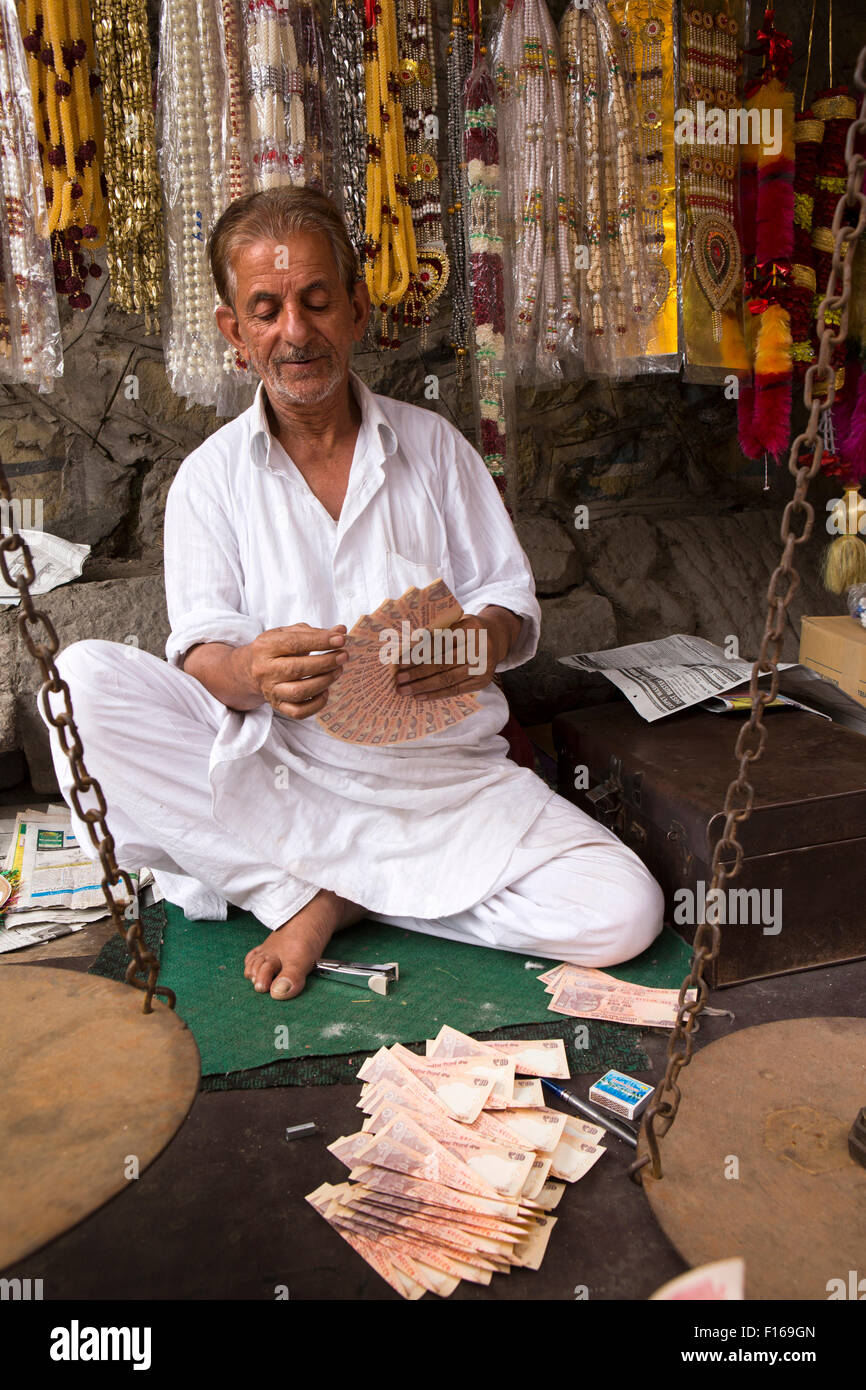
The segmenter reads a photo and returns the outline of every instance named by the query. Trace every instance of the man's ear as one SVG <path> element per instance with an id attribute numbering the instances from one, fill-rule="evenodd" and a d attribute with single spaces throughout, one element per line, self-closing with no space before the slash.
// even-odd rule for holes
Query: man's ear
<path id="1" fill-rule="evenodd" d="M 230 305 L 220 304 L 215 311 L 216 322 L 220 331 L 230 344 L 238 350 L 246 359 L 247 351 L 246 346 L 239 332 L 239 325 L 235 311 Z"/>
<path id="2" fill-rule="evenodd" d="M 365 280 L 361 279 L 355 283 L 352 299 L 352 304 L 354 319 L 354 338 L 356 342 L 360 342 L 364 336 L 371 310 L 371 303 L 368 289 Z"/>

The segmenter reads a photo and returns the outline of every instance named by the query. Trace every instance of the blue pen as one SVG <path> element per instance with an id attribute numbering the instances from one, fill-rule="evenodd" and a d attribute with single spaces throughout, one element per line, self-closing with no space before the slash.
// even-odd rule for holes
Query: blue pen
<path id="1" fill-rule="evenodd" d="M 606 1129 L 634 1148 L 637 1148 L 638 1132 L 629 1125 L 612 1117 L 590 1102 L 582 1100 L 565 1090 L 553 1081 L 546 1078 L 541 1078 L 542 1086 L 547 1088 L 559 1098 L 579 1112 L 582 1116 Z"/>

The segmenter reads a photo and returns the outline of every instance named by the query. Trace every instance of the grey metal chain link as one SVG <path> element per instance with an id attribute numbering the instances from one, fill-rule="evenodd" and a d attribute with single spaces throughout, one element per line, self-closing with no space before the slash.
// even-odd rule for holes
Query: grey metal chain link
<path id="1" fill-rule="evenodd" d="M 749 719 L 740 727 L 734 751 L 739 771 L 728 787 L 724 805 L 725 827 L 713 853 L 711 893 L 739 874 L 744 856 L 737 828 L 747 821 L 753 809 L 755 793 L 746 773 L 750 764 L 759 760 L 765 748 L 767 732 L 763 722 L 764 709 L 778 694 L 778 669 L 787 611 L 800 582 L 794 562 L 795 548 L 810 539 L 815 511 L 807 499 L 809 485 L 820 469 L 824 441 L 819 428 L 821 417 L 832 408 L 835 397 L 835 373 L 832 363 L 832 349 L 846 343 L 854 246 L 866 230 L 866 196 L 863 191 L 865 159 L 854 151 L 858 136 L 866 131 L 866 95 L 862 97 L 859 116 L 851 122 L 846 139 L 847 188 L 838 200 L 833 221 L 834 251 L 826 290 L 818 312 L 819 354 L 805 374 L 803 398 L 809 414 L 807 426 L 792 442 L 787 467 L 796 480 L 793 496 L 784 509 L 780 531 L 784 551 L 768 587 L 766 623 L 759 654 L 752 668 L 750 686 L 751 710 Z M 691 1060 L 699 1018 L 709 994 L 703 971 L 718 956 L 721 937 L 720 926 L 702 921 L 696 930 L 690 971 L 679 990 L 677 1019 L 668 1045 L 665 1073 L 643 1117 L 641 1136 L 648 1151 L 632 1164 L 628 1174 L 637 1182 L 649 1163 L 654 1178 L 662 1178 L 659 1140 L 665 1136 L 676 1118 L 681 1098 L 678 1077 Z M 866 94 L 866 46 L 860 52 L 853 81 L 858 90 Z M 842 224 L 847 210 L 860 208 L 856 225 Z M 770 672 L 769 689 L 759 689 L 759 675 Z M 839 329 L 835 333 L 827 316 L 840 312 Z M 799 534 L 792 523 L 796 512 L 805 518 Z M 825 383 L 826 393 L 815 395 L 817 381 Z M 693 987 L 697 992 L 695 1000 L 686 1001 L 686 992 Z"/>

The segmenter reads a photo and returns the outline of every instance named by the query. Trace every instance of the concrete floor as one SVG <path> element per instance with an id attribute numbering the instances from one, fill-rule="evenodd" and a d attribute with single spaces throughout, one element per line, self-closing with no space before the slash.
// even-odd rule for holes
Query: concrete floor
<path id="1" fill-rule="evenodd" d="M 224 1299 L 273 1300 L 275 1285 L 286 1285 L 292 1300 L 384 1300 L 398 1298 L 302 1199 L 323 1181 L 342 1181 L 347 1172 L 324 1148 L 337 1136 L 358 1129 L 358 1085 L 274 1088 L 270 1090 L 200 1094 L 174 1140 L 138 1181 L 73 1229 L 4 1274 L 43 1279 L 46 1299 Z M 686 1267 L 658 1227 L 643 1193 L 625 1175 L 634 1152 L 610 1136 L 610 1152 L 581 1182 L 567 1189 L 556 1213 L 559 1220 L 542 1270 L 496 1277 L 488 1289 L 462 1284 L 453 1300 L 572 1300 L 582 1284 L 592 1300 L 642 1299 Z M 732 987 L 710 1000 L 736 1017 L 706 1017 L 696 1046 L 757 1023 L 810 1015 L 862 1015 L 866 986 L 866 960 Z M 1 958 L 4 969 L 35 962 L 86 971 L 109 931 L 101 924 L 68 938 Z M 642 1044 L 653 1064 L 645 1079 L 659 1078 L 668 1036 L 657 1031 L 642 1033 Z M 285 1126 L 312 1120 L 319 1126 L 316 1136 L 287 1144 Z M 571 1085 L 585 1096 L 592 1077 L 577 1077 Z"/>

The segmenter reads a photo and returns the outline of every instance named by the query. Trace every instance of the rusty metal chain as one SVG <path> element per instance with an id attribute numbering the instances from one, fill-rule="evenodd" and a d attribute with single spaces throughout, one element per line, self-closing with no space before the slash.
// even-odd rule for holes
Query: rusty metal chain
<path id="1" fill-rule="evenodd" d="M 744 852 L 737 830 L 751 815 L 755 794 L 746 774 L 749 765 L 761 758 L 768 734 L 763 722 L 764 709 L 778 694 L 778 666 L 787 611 L 800 582 L 794 562 L 795 548 L 810 539 L 815 509 L 807 500 L 809 483 L 818 473 L 824 450 L 818 421 L 835 403 L 835 381 L 831 350 L 846 343 L 854 245 L 866 232 L 866 195 L 863 191 L 865 160 L 853 149 L 860 134 L 866 132 L 866 94 L 862 97 L 859 115 L 851 123 L 846 139 L 847 187 L 838 200 L 833 221 L 834 251 L 826 292 L 818 311 L 819 354 L 805 374 L 803 399 L 809 414 L 807 426 L 792 442 L 787 466 L 796 480 L 793 497 L 785 507 L 779 532 L 785 548 L 767 590 L 767 614 L 760 652 L 752 668 L 750 685 L 751 707 L 749 719 L 740 727 L 734 751 L 739 771 L 728 787 L 724 804 L 725 828 L 715 847 L 712 862 L 713 877 L 707 900 L 718 901 L 712 894 L 740 872 Z M 679 990 L 677 1019 L 668 1046 L 665 1072 L 643 1117 L 641 1137 L 649 1150 L 631 1165 L 628 1175 L 641 1182 L 643 1168 L 650 1164 L 653 1178 L 663 1177 L 659 1143 L 675 1121 L 681 1098 L 678 1075 L 691 1062 L 699 1018 L 709 994 L 703 971 L 718 955 L 721 937 L 719 924 L 702 921 L 696 930 L 690 971 Z M 866 46 L 859 53 L 854 82 L 859 91 L 866 93 Z M 842 225 L 847 210 L 860 207 L 856 225 Z M 840 311 L 839 329 L 835 334 L 826 315 Z M 799 535 L 791 528 L 795 512 L 805 517 Z M 769 689 L 759 690 L 759 674 L 770 672 Z M 814 395 L 818 379 L 826 384 L 826 395 Z M 695 1000 L 686 1001 L 686 991 L 695 988 Z"/>
<path id="2" fill-rule="evenodd" d="M 159 961 L 144 943 L 136 895 L 127 871 L 117 868 L 114 841 L 106 822 L 107 807 L 100 783 L 87 773 L 79 733 L 74 720 L 69 686 L 61 677 L 54 660 L 60 644 L 54 627 L 47 613 L 35 607 L 30 589 L 35 577 L 31 552 L 24 538 L 14 528 L 10 535 L 0 536 L 0 572 L 5 583 L 18 589 L 21 599 L 18 626 L 26 646 L 41 668 L 43 680 L 38 693 L 39 703 L 47 721 L 57 732 L 60 743 L 74 777 L 70 795 L 75 812 L 87 826 L 91 841 L 98 852 L 103 871 L 101 886 L 114 926 L 124 939 L 131 958 L 126 974 L 127 983 L 144 992 L 143 1013 L 151 1013 L 154 993 L 163 997 L 170 1008 L 175 1008 L 175 992 L 157 984 Z M 7 564 L 7 554 L 22 552 L 23 568 L 14 579 Z M 5 471 L 0 461 L 0 497 L 11 504 L 12 497 Z M 117 901 L 110 889 L 121 886 L 126 890 L 130 902 L 125 907 Z M 88 810 L 80 802 L 81 793 L 93 793 L 97 804 Z M 55 714 L 48 694 L 63 695 L 63 709 Z M 38 639 L 40 626 L 44 635 Z"/>

